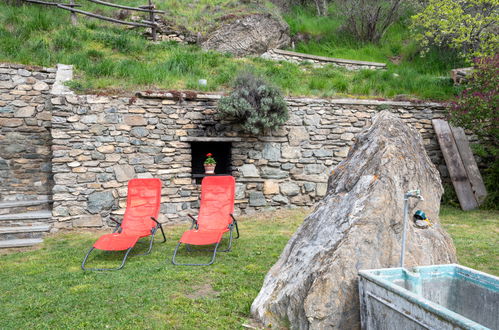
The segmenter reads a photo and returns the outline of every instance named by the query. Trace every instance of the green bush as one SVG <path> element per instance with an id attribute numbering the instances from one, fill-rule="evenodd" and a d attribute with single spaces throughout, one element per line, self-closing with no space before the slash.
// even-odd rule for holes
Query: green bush
<path id="1" fill-rule="evenodd" d="M 450 112 L 451 121 L 456 125 L 472 131 L 479 138 L 479 144 L 474 146 L 474 150 L 477 155 L 481 157 L 482 163 L 485 165 L 482 173 L 484 178 L 484 182 L 487 188 L 488 196 L 484 206 L 487 207 L 498 208 L 499 202 L 499 191 L 497 183 L 499 179 L 499 117 L 498 113 L 499 105 L 499 54 L 494 56 L 475 60 L 475 70 L 456 102 L 451 103 Z"/>
<path id="2" fill-rule="evenodd" d="M 270 85 L 261 78 L 254 75 L 248 72 L 244 72 L 235 79 L 234 86 L 234 90 L 230 96 L 221 98 L 218 106 L 220 119 L 226 119 L 233 120 L 240 124 L 244 131 L 255 135 L 264 133 L 270 130 L 275 129 L 286 122 L 289 116 L 287 106 L 279 90 L 275 87 Z"/>

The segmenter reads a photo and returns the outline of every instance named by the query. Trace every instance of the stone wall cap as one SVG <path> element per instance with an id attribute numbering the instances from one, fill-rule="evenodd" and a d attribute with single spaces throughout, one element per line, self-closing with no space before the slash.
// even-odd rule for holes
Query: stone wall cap
<path id="1" fill-rule="evenodd" d="M 180 137 L 180 141 L 183 142 L 239 142 L 243 141 L 243 139 L 239 137 Z"/>
<path id="2" fill-rule="evenodd" d="M 343 64 L 359 65 L 372 66 L 384 68 L 386 67 L 386 63 L 373 62 L 365 61 L 351 60 L 335 58 L 320 56 L 308 54 L 300 53 L 278 49 L 272 49 L 271 51 L 278 54 L 292 56 L 321 61 L 328 62 L 345 63 Z"/>

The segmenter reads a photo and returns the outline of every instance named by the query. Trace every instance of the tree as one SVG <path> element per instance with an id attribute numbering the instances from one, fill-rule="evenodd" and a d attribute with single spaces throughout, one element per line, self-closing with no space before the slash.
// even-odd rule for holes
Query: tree
<path id="1" fill-rule="evenodd" d="M 427 6 L 423 11 L 412 18 L 412 29 L 424 52 L 428 51 L 429 47 L 434 45 L 449 47 L 458 51 L 462 57 L 471 62 L 474 57 L 480 57 L 494 55 L 499 49 L 499 28 L 497 23 L 499 20 L 499 0 L 429 0 Z"/>
<path id="2" fill-rule="evenodd" d="M 236 78 L 234 85 L 234 90 L 230 96 L 222 98 L 218 104 L 219 118 L 226 118 L 231 119 L 240 124 L 244 131 L 253 134 L 261 134 L 268 130 L 274 129 L 285 123 L 289 117 L 288 112 L 287 105 L 278 89 L 270 85 L 263 79 L 245 71 Z"/>
<path id="3" fill-rule="evenodd" d="M 465 88 L 456 101 L 452 103 L 449 112 L 451 121 L 456 125 L 472 131 L 477 137 L 480 144 L 475 146 L 474 150 L 481 158 L 484 165 L 483 177 L 488 191 L 487 205 L 497 208 L 499 204 L 499 191 L 497 183 L 499 182 L 499 54 L 486 58 L 474 59 L 475 69 Z"/>
<path id="4" fill-rule="evenodd" d="M 338 8 L 342 14 L 346 17 L 344 28 L 355 36 L 365 41 L 375 42 L 379 42 L 390 25 L 399 18 L 402 0 L 338 0 Z"/>

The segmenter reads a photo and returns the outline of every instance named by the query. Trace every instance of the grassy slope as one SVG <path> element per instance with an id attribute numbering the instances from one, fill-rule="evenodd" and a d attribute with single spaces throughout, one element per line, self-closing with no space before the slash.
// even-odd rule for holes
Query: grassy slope
<path id="1" fill-rule="evenodd" d="M 103 88 L 133 91 L 139 89 L 200 89 L 197 80 L 208 78 L 208 85 L 205 89 L 211 91 L 227 90 L 237 72 L 244 69 L 260 73 L 282 89 L 285 94 L 299 95 L 334 96 L 356 95 L 372 97 L 392 97 L 398 94 L 408 94 L 427 99 L 449 99 L 455 92 L 448 79 L 437 78 L 446 70 L 426 72 L 414 67 L 409 60 L 402 66 L 390 66 L 389 70 L 376 72 L 372 71 L 351 72 L 333 67 L 315 69 L 310 66 L 271 62 L 257 58 L 238 59 L 214 52 L 203 52 L 197 47 L 167 43 L 153 44 L 144 40 L 139 30 L 133 31 L 91 19 L 80 18 L 81 25 L 74 27 L 70 26 L 68 13 L 60 10 L 38 6 L 13 7 L 0 2 L 0 61 L 6 61 L 49 66 L 59 63 L 75 64 L 79 77 L 72 87 L 83 91 L 99 90 Z M 295 32 L 307 32 L 311 26 L 325 25 L 316 35 L 329 35 L 329 39 L 325 38 L 319 43 L 299 44 L 298 50 L 322 55 L 341 56 L 357 59 L 387 61 L 387 49 L 393 50 L 399 40 L 392 41 L 389 46 L 360 45 L 346 42 L 337 43 L 331 28 L 339 23 L 334 17 L 327 20 L 314 17 L 307 11 L 299 11 L 286 18 Z M 241 14 L 271 9 L 241 4 L 234 0 L 207 0 L 196 2 L 189 2 L 185 0 L 176 0 L 170 3 L 157 1 L 158 7 L 172 12 L 167 17 L 174 18 L 178 23 L 187 25 L 190 29 L 204 33 L 214 25 L 219 24 L 224 13 Z M 119 3 L 135 5 L 143 2 L 138 0 L 123 0 Z M 87 4 L 83 9 L 96 11 L 96 6 Z M 107 8 L 106 14 L 111 15 L 117 10 Z M 401 34 L 394 32 L 394 39 Z M 306 22 L 302 25 L 297 24 L 301 20 Z"/>
<path id="2" fill-rule="evenodd" d="M 184 225 L 165 228 L 169 240 L 164 244 L 158 243 L 150 256 L 132 257 L 123 271 L 101 273 L 80 271 L 80 263 L 86 251 L 97 237 L 98 233 L 71 233 L 59 234 L 47 239 L 40 250 L 0 256 L 0 328 L 128 328 L 235 329 L 248 322 L 250 305 L 259 290 L 265 274 L 278 257 L 287 241 L 306 215 L 307 210 L 294 210 L 284 212 L 263 214 L 241 220 L 240 225 L 242 237 L 235 243 L 233 251 L 227 254 L 221 253 L 214 265 L 207 267 L 174 267 L 169 263 L 176 240 L 188 226 Z M 460 263 L 473 268 L 499 275 L 497 256 L 499 213 L 491 211 L 479 211 L 463 212 L 454 208 L 444 207 L 440 219 L 454 239 Z M 98 259 L 100 266 L 112 266 L 117 264 L 119 257 L 112 254 Z M 188 260 L 198 262 L 206 260 L 208 256 L 204 253 Z"/>

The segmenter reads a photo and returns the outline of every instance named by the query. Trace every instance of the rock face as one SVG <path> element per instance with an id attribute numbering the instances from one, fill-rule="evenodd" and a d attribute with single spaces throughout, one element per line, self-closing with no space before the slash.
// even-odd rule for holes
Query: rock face
<path id="1" fill-rule="evenodd" d="M 289 26 L 283 21 L 269 14 L 255 14 L 239 18 L 230 23 L 224 25 L 209 36 L 207 40 L 201 43 L 204 49 L 230 53 L 236 56 L 243 56 L 253 54 L 264 54 L 268 49 L 278 48 L 290 44 Z"/>
<path id="2" fill-rule="evenodd" d="M 419 229 L 409 220 L 405 261 L 406 267 L 456 262 L 455 249 L 451 239 L 440 226 L 438 219 L 440 198 L 443 191 L 437 170 L 425 152 L 420 134 L 387 111 L 383 111 L 374 117 L 371 127 L 360 133 L 347 158 L 336 167 L 329 179 L 327 194 L 290 240 L 276 263 L 267 274 L 262 289 L 251 306 L 252 315 L 267 325 L 289 325 L 295 329 L 354 329 L 360 327 L 359 306 L 357 279 L 358 270 L 399 266 L 403 216 L 403 196 L 406 191 L 420 188 L 425 201 L 410 200 L 410 216 L 418 209 L 424 210 L 434 224 L 431 228 Z"/>

